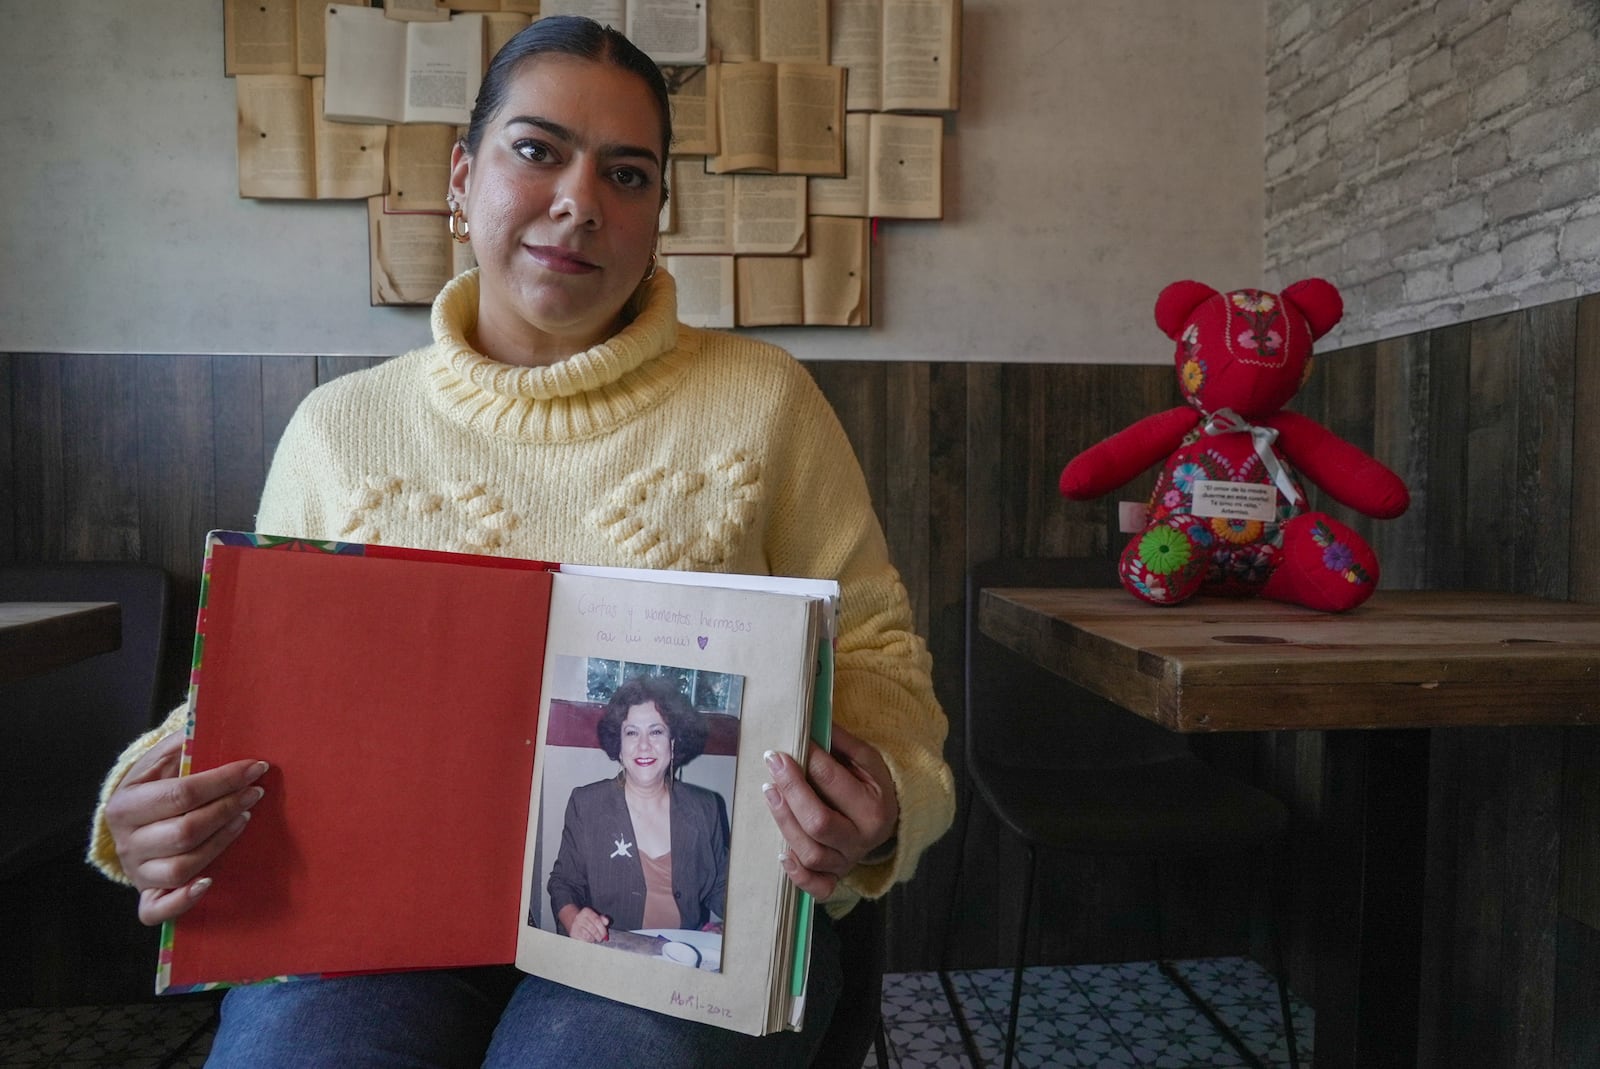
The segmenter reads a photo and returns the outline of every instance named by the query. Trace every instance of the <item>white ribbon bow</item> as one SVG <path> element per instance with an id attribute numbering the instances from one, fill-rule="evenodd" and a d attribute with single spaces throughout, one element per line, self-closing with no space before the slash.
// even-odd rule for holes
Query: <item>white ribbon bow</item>
<path id="1" fill-rule="evenodd" d="M 1248 432 L 1252 439 L 1255 451 L 1277 487 L 1295 507 L 1305 504 L 1287 470 L 1272 447 L 1279 433 L 1275 428 L 1252 425 L 1230 408 L 1222 408 L 1209 416 L 1203 427 L 1204 433 L 1213 436 L 1230 433 Z"/>

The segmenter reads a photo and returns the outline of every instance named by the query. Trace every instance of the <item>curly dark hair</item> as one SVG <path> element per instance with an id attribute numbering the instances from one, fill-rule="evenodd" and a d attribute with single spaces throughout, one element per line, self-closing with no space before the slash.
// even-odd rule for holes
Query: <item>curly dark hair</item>
<path id="1" fill-rule="evenodd" d="M 636 705 L 653 703 L 667 726 L 672 744 L 672 757 L 670 771 L 674 772 L 703 752 L 709 731 L 704 717 L 680 690 L 674 680 L 664 676 L 642 675 L 629 678 L 616 688 L 596 726 L 597 740 L 609 759 L 620 760 L 621 727 L 629 712 Z"/>

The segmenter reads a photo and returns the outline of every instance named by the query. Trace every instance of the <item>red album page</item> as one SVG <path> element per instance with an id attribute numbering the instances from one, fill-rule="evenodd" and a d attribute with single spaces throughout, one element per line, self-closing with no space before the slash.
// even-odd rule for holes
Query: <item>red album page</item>
<path id="1" fill-rule="evenodd" d="M 191 753 L 194 772 L 245 757 L 272 763 L 248 828 L 209 870 L 215 886 L 173 930 L 171 985 L 246 980 L 282 975 L 511 962 L 515 955 L 522 861 L 552 574 L 427 559 L 384 558 L 218 545 L 213 550 Z"/>

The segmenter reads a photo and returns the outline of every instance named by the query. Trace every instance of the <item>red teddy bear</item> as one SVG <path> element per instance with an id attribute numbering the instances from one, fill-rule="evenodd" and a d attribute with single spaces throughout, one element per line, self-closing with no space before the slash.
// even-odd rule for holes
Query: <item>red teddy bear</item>
<path id="1" fill-rule="evenodd" d="M 1294 283 L 1279 294 L 1249 289 L 1224 294 L 1196 281 L 1179 281 L 1164 288 L 1155 305 L 1155 322 L 1176 344 L 1177 379 L 1187 405 L 1148 416 L 1079 454 L 1062 471 L 1059 490 L 1068 498 L 1085 501 L 1110 492 L 1165 458 L 1150 500 L 1146 525 L 1126 545 L 1118 565 L 1123 585 L 1137 597 L 1155 604 L 1176 604 L 1198 593 L 1264 597 L 1329 612 L 1351 609 L 1369 597 L 1378 580 L 1377 557 L 1360 535 L 1323 512 L 1308 512 L 1301 476 L 1343 504 L 1380 520 L 1401 515 L 1410 499 L 1402 480 L 1379 461 L 1308 417 L 1282 409 L 1310 374 L 1313 341 L 1328 332 L 1342 316 L 1342 300 L 1332 284 L 1315 278 Z"/>

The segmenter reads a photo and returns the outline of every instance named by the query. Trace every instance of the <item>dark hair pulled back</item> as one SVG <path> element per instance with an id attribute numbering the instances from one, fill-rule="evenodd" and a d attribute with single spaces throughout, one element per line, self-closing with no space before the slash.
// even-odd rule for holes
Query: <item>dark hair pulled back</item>
<path id="1" fill-rule="evenodd" d="M 661 134 L 661 161 L 664 168 L 672 140 L 670 97 L 666 82 L 657 64 L 620 32 L 585 16 L 565 15 L 539 18 L 508 41 L 496 54 L 485 73 L 463 142 L 466 152 L 476 155 L 487 126 L 504 105 L 511 80 L 522 63 L 546 54 L 567 55 L 611 65 L 638 76 L 646 84 L 656 102 L 660 116 Z"/>

